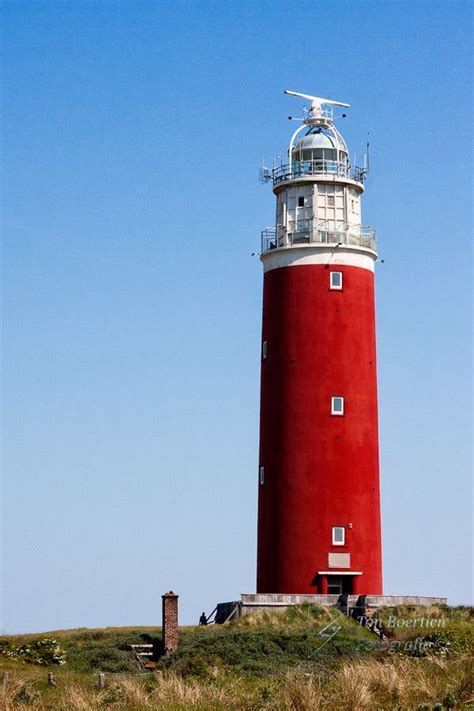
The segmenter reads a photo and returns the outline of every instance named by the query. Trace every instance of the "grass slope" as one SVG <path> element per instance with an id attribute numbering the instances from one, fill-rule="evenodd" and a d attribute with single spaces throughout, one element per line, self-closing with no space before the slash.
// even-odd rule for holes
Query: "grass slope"
<path id="1" fill-rule="evenodd" d="M 193 708 L 203 711 L 235 710 L 290 711 L 374 711 L 385 709 L 392 711 L 439 711 L 445 708 L 474 709 L 472 698 L 472 666 L 468 655 L 472 640 L 472 608 L 392 608 L 381 615 L 385 626 L 392 625 L 394 649 L 382 649 L 374 635 L 337 611 L 310 605 L 302 605 L 283 612 L 259 613 L 223 626 L 180 627 L 180 644 L 177 653 L 160 661 L 154 673 L 141 674 L 130 652 L 129 644 L 144 642 L 159 642 L 161 628 L 124 628 L 80 629 L 36 635 L 0 637 L 0 670 L 10 673 L 0 698 L 6 711 L 24 709 L 68 711 L 111 708 L 132 711 L 155 709 L 170 711 Z M 330 641 L 319 634 L 327 624 L 335 624 L 341 629 Z M 107 687 L 101 691 L 97 688 L 97 671 L 107 672 Z M 57 687 L 47 686 L 47 669 L 53 669 Z M 421 638 L 431 642 L 425 649 L 407 643 Z M 425 620 L 437 620 L 436 627 Z M 65 661 L 55 665 L 52 659 Z"/>

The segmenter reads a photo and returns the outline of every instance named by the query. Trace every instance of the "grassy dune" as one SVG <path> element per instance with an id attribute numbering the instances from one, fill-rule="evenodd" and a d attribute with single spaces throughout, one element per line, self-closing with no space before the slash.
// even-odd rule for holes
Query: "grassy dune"
<path id="1" fill-rule="evenodd" d="M 474 709 L 470 651 L 472 628 L 472 608 L 436 608 L 428 610 L 397 608 L 383 612 L 384 625 L 391 619 L 394 645 L 382 647 L 374 635 L 337 611 L 305 605 L 287 611 L 252 615 L 225 626 L 194 627 L 180 628 L 180 649 L 169 658 L 160 660 L 154 672 L 141 673 L 129 650 L 129 644 L 159 640 L 160 628 L 126 628 L 84 629 L 0 638 L 0 672 L 8 671 L 8 679 L 0 689 L 0 700 L 5 711 L 21 709 L 70 711 L 111 708 L 127 711 L 199 709 L 203 711 L 366 711 L 440 711 L 444 709 Z M 415 620 L 420 618 L 442 620 L 436 627 L 419 623 L 394 625 L 393 621 Z M 341 628 L 331 641 L 317 634 L 330 623 Z M 97 675 L 100 670 L 106 672 L 106 687 L 98 689 Z M 52 669 L 57 686 L 48 686 L 47 675 Z M 45 658 L 38 656 L 38 642 L 51 640 L 43 645 Z M 412 642 L 427 639 L 426 648 Z M 62 664 L 47 659 L 48 653 Z"/>

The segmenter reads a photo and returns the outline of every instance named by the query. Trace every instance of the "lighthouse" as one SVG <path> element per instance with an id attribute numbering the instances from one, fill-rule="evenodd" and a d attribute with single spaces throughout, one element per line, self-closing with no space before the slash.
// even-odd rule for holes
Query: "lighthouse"
<path id="1" fill-rule="evenodd" d="M 276 202 L 275 225 L 262 231 L 261 259 L 264 273 L 261 355 L 261 395 L 258 479 L 258 522 L 257 593 L 382 595 L 381 526 L 380 509 L 374 279 L 374 266 L 377 259 L 375 230 L 362 224 L 361 202 L 367 170 L 351 164 L 347 145 L 335 125 L 334 106 L 349 107 L 343 103 L 290 91 L 284 92 L 310 101 L 301 124 L 290 138 L 287 158 L 262 171 L 263 181 L 272 183 Z"/>

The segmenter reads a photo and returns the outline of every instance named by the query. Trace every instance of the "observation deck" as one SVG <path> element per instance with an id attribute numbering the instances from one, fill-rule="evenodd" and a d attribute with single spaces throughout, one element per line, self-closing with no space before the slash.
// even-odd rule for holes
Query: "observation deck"
<path id="1" fill-rule="evenodd" d="M 261 172 L 261 181 L 264 182 L 272 181 L 274 187 L 284 182 L 289 181 L 310 178 L 315 179 L 328 177 L 331 178 L 340 178 L 354 181 L 360 184 L 363 184 L 367 175 L 367 169 L 357 166 L 352 166 L 346 161 L 339 161 L 322 159 L 300 162 L 295 160 L 290 164 L 281 165 L 272 169 L 263 169 Z"/>
<path id="2" fill-rule="evenodd" d="M 314 220 L 305 220 L 291 224 L 288 229 L 281 224 L 276 227 L 268 227 L 261 232 L 261 250 L 262 254 L 274 249 L 289 247 L 294 245 L 317 244 L 339 245 L 343 244 L 362 247 L 376 252 L 376 236 L 375 229 L 369 226 L 361 225 L 350 225 L 345 223 L 321 222 Z"/>

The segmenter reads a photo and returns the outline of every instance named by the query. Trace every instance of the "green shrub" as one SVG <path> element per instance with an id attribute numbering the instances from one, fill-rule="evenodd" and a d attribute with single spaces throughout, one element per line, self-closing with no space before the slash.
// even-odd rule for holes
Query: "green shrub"
<path id="1" fill-rule="evenodd" d="M 130 649 L 123 650 L 104 640 L 93 644 L 88 644 L 83 646 L 80 653 L 81 666 L 91 672 L 97 672 L 120 673 L 137 671 L 137 663 L 132 654 Z"/>
<path id="2" fill-rule="evenodd" d="M 127 699 L 127 694 L 125 689 L 122 684 L 116 683 L 109 687 L 102 695 L 100 700 L 100 704 L 106 706 L 119 703 L 126 703 Z"/>
<path id="3" fill-rule="evenodd" d="M 69 668 L 79 671 L 86 672 L 133 673 L 138 671 L 138 664 L 131 651 L 130 645 L 156 641 L 149 635 L 138 630 L 129 630 L 125 629 L 109 631 L 86 630 L 71 636 L 65 643 Z"/>
<path id="4" fill-rule="evenodd" d="M 26 663 L 36 664 L 49 666 L 54 665 L 62 665 L 66 663 L 66 652 L 61 648 L 56 639 L 50 638 L 43 638 L 29 642 L 31 643 L 16 646 L 12 645 L 9 641 L 4 640 L 1 645 L 0 652 L 3 656 L 13 659 L 19 659 Z"/>
<path id="5" fill-rule="evenodd" d="M 209 679 L 214 678 L 224 671 L 224 665 L 222 659 L 215 655 L 196 654 L 188 657 L 181 658 L 173 667 L 173 671 L 183 677 L 193 676 L 202 679 Z"/>
<path id="6" fill-rule="evenodd" d="M 13 698 L 14 704 L 21 705 L 30 705 L 40 698 L 40 692 L 32 688 L 30 684 L 26 683 L 25 682 L 15 694 Z"/>
<path id="7" fill-rule="evenodd" d="M 450 692 L 445 696 L 445 697 L 442 702 L 442 704 L 443 708 L 447 709 L 451 709 L 455 708 L 458 702 L 458 701 L 454 693 Z"/>

